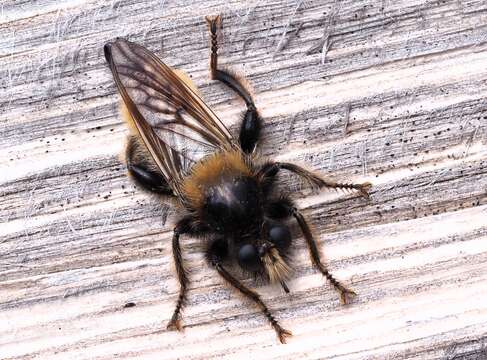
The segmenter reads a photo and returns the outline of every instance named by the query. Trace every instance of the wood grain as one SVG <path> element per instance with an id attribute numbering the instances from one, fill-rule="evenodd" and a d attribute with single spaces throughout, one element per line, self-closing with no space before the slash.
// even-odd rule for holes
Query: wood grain
<path id="1" fill-rule="evenodd" d="M 487 5 L 483 0 L 245 1 L 146 1 L 6 0 L 0 3 L 0 184 L 0 359 L 240 359 L 487 359 L 487 91 Z M 221 55 L 223 63 L 247 77 L 265 122 L 262 156 L 300 163 L 340 181 L 370 181 L 374 184 L 370 201 L 348 194 L 329 192 L 313 193 L 291 176 L 283 176 L 282 182 L 313 223 L 329 268 L 360 295 L 351 306 L 342 307 L 335 293 L 312 267 L 303 241 L 295 230 L 295 273 L 287 296 L 276 286 L 255 286 L 281 322 L 295 334 L 286 345 L 280 345 L 265 319 L 254 306 L 236 295 L 203 261 L 198 240 L 184 238 L 185 258 L 190 265 L 191 284 L 188 304 L 184 312 L 185 334 L 165 330 L 178 292 L 169 242 L 176 215 L 172 208 L 133 186 L 119 157 L 127 131 L 117 112 L 118 96 L 101 50 L 105 42 L 120 35 L 149 47 L 169 64 L 190 73 L 209 105 L 235 132 L 244 104 L 223 86 L 208 79 L 208 38 L 204 15 L 222 13 L 224 24 Z"/>

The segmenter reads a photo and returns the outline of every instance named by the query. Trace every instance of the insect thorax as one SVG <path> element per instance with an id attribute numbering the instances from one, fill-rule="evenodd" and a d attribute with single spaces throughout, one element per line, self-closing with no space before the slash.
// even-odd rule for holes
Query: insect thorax
<path id="1" fill-rule="evenodd" d="M 252 175 L 251 167 L 248 162 L 239 151 L 217 152 L 195 164 L 190 175 L 185 180 L 183 184 L 184 195 L 189 201 L 192 207 L 197 210 L 203 219 L 216 229 L 223 230 L 246 224 L 260 218 L 262 205 L 259 185 Z"/>
<path id="2" fill-rule="evenodd" d="M 224 178 L 218 183 L 208 188 L 205 194 L 206 195 L 204 203 L 202 207 L 202 215 L 205 221 L 218 231 L 243 235 L 254 232 L 258 228 L 262 220 L 262 204 L 259 186 L 254 178 L 245 176 L 230 178 Z"/>

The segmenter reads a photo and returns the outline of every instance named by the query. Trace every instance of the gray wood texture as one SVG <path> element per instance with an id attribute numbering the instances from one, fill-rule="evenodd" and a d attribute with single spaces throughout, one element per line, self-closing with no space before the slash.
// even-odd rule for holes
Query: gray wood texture
<path id="1" fill-rule="evenodd" d="M 0 359 L 424 359 L 487 359 L 487 4 L 484 0 L 244 1 L 152 1 L 130 0 L 97 1 L 6 0 L 0 1 L 0 328 Z M 204 262 L 197 239 L 184 238 L 184 257 L 189 265 L 192 282 L 183 320 L 186 328 L 183 334 L 166 330 L 178 292 L 170 246 L 171 230 L 177 215 L 172 207 L 133 187 L 119 158 L 127 131 L 118 113 L 118 96 L 103 57 L 104 42 L 122 35 L 155 51 L 165 62 L 190 74 L 209 105 L 235 132 L 244 105 L 231 91 L 208 79 L 208 36 L 204 16 L 219 13 L 224 17 L 221 62 L 248 78 L 265 123 L 262 156 L 305 164 L 335 180 L 374 183 L 369 202 L 352 194 L 330 192 L 312 193 L 294 177 L 282 176 L 283 189 L 287 187 L 313 225 L 330 271 L 360 294 L 352 305 L 341 307 L 336 294 L 311 265 L 304 242 L 295 228 L 294 274 L 289 296 L 275 286 L 255 286 L 284 327 L 294 332 L 286 345 L 279 344 L 273 330 L 254 305 L 236 294 Z"/>

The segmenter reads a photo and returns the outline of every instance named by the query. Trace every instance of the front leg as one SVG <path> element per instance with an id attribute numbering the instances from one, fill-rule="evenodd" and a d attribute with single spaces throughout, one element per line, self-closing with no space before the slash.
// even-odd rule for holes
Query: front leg
<path id="1" fill-rule="evenodd" d="M 369 198 L 369 191 L 372 185 L 371 183 L 367 182 L 360 184 L 338 183 L 328 179 L 325 179 L 303 168 L 294 164 L 282 162 L 271 162 L 264 164 L 257 174 L 263 185 L 264 189 L 269 188 L 278 172 L 282 169 L 287 170 L 300 176 L 319 188 L 328 188 L 348 190 L 358 190 L 364 198 Z"/>
<path id="2" fill-rule="evenodd" d="M 251 290 L 234 277 L 223 267 L 222 263 L 228 255 L 228 251 L 225 239 L 218 239 L 211 244 L 207 251 L 207 258 L 211 266 L 215 268 L 219 274 L 221 276 L 233 287 L 245 296 L 250 299 L 255 303 L 256 303 L 273 327 L 281 343 L 285 343 L 287 337 L 292 336 L 291 332 L 283 328 L 273 316 L 267 306 L 256 292 Z"/>
<path id="3" fill-rule="evenodd" d="M 292 216 L 295 218 L 303 234 L 308 247 L 313 264 L 317 267 L 322 274 L 328 279 L 340 296 L 340 300 L 342 304 L 347 304 L 356 294 L 355 292 L 347 288 L 343 285 L 332 275 L 321 261 L 318 247 L 310 229 L 304 217 L 294 205 L 290 199 L 286 198 L 282 198 L 267 205 L 266 210 L 267 216 L 279 220 L 283 220 Z"/>
<path id="4" fill-rule="evenodd" d="M 279 323 L 275 319 L 272 315 L 267 307 L 260 297 L 256 292 L 249 289 L 225 270 L 222 265 L 217 263 L 215 267 L 218 272 L 226 281 L 240 292 L 245 296 L 255 302 L 268 319 L 275 331 L 281 343 L 285 343 L 287 337 L 292 336 L 291 332 L 281 327 Z"/>
<path id="5" fill-rule="evenodd" d="M 356 296 L 355 292 L 347 288 L 343 285 L 337 280 L 335 278 L 322 263 L 320 258 L 320 254 L 315 240 L 309 227 L 303 215 L 296 208 L 292 208 L 292 215 L 297 221 L 300 227 L 305 239 L 308 246 L 311 257 L 313 263 L 326 278 L 328 279 L 340 296 L 340 300 L 342 304 L 346 304 L 350 303 L 352 298 Z"/>

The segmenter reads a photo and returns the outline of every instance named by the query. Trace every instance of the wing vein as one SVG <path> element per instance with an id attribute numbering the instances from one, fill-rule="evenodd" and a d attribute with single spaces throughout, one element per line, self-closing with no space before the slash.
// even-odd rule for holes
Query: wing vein
<path id="1" fill-rule="evenodd" d="M 141 46 L 123 39 L 118 39 L 105 45 L 105 55 L 121 97 L 131 115 L 138 133 L 151 156 L 171 188 L 181 198 L 185 197 L 180 186 L 184 178 L 189 174 L 193 165 L 211 153 L 236 147 L 230 132 L 213 112 L 193 90 L 187 81 L 158 59 L 152 52 Z"/>

